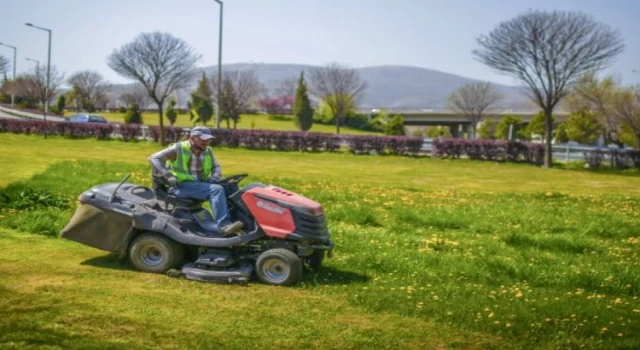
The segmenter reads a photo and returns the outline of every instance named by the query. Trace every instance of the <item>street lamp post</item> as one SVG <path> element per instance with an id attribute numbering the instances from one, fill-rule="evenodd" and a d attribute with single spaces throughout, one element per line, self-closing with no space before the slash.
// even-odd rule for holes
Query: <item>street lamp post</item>
<path id="1" fill-rule="evenodd" d="M 222 73 L 221 69 L 222 51 L 222 41 L 223 19 L 223 2 L 219 0 L 214 0 L 220 5 L 219 34 L 218 71 L 217 97 L 216 120 L 216 128 L 219 129 L 220 127 L 220 117 L 221 95 L 221 89 Z"/>
<path id="2" fill-rule="evenodd" d="M 48 111 L 49 103 L 49 96 L 50 74 L 51 50 L 51 44 L 52 30 L 36 26 L 30 23 L 26 23 L 26 25 L 37 29 L 43 30 L 48 32 L 48 55 L 47 72 L 45 92 L 45 98 L 44 121 L 44 135 L 47 139 L 47 128 L 46 119 Z"/>
<path id="3" fill-rule="evenodd" d="M 39 67 L 39 61 L 31 58 L 26 58 L 27 61 L 31 61 L 36 63 L 36 68 L 38 71 Z"/>
<path id="4" fill-rule="evenodd" d="M 15 82 L 16 76 L 16 69 L 17 63 L 16 59 L 17 53 L 17 48 L 14 46 L 9 45 L 2 43 L 0 43 L 1 46 L 5 46 L 13 49 L 14 52 L 13 57 L 13 78 L 12 78 Z M 15 89 L 12 89 L 11 98 L 11 103 L 12 109 L 14 106 L 14 100 L 15 98 L 13 90 Z"/>

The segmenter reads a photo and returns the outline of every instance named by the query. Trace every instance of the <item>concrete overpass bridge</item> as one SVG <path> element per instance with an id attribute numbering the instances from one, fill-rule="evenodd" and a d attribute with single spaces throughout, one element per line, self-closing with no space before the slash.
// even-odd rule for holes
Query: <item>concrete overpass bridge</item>
<path id="1" fill-rule="evenodd" d="M 449 127 L 453 137 L 460 137 L 465 133 L 470 134 L 472 130 L 471 124 L 464 115 L 446 110 L 422 109 L 424 110 L 400 110 L 396 111 L 392 110 L 386 111 L 391 115 L 402 115 L 406 131 L 409 136 L 416 130 L 423 129 L 430 126 L 442 126 Z M 508 115 L 522 118 L 523 122 L 527 124 L 540 112 L 537 110 L 522 110 L 518 111 L 510 110 L 500 110 L 498 111 L 489 111 L 483 116 L 483 120 L 492 120 L 496 122 Z M 556 121 L 563 122 L 568 116 L 568 112 L 560 111 L 554 114 Z M 377 110 L 367 110 L 360 113 L 373 115 L 380 112 Z"/>

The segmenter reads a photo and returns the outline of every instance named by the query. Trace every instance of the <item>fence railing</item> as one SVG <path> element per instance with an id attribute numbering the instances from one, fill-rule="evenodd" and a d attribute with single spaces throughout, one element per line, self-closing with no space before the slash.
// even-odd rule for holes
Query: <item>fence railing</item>
<path id="1" fill-rule="evenodd" d="M 559 144 L 557 145 L 552 145 L 552 157 L 557 160 L 562 161 L 570 161 L 585 160 L 585 152 L 594 151 L 601 151 L 605 153 L 608 153 L 621 150 L 617 148 L 588 146 L 580 145 L 575 145 Z M 431 152 L 433 139 L 429 138 L 424 138 L 422 148 L 422 152 L 427 153 Z"/>

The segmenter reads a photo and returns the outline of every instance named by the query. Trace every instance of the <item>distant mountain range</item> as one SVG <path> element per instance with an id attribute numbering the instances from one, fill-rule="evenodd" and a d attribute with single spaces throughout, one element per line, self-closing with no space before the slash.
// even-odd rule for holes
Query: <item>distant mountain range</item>
<path id="1" fill-rule="evenodd" d="M 393 110 L 440 110 L 446 108 L 446 101 L 449 94 L 464 85 L 477 80 L 435 70 L 424 68 L 408 66 L 375 66 L 356 69 L 368 85 L 362 96 L 359 106 L 360 109 L 386 108 Z M 288 64 L 244 63 L 222 65 L 224 70 L 253 70 L 261 81 L 270 91 L 285 79 L 297 78 L 301 71 L 307 71 L 315 67 L 310 65 Z M 537 109 L 529 101 L 521 88 L 507 85 L 495 84 L 496 88 L 504 95 L 504 99 L 494 106 L 498 109 L 520 111 Z M 210 77 L 215 77 L 217 73 L 217 65 L 200 68 Z M 181 91 L 178 99 L 180 104 L 185 104 L 189 91 Z M 112 92 L 117 94 L 123 85 L 112 85 Z M 197 79 L 192 83 L 192 88 L 196 87 Z"/>

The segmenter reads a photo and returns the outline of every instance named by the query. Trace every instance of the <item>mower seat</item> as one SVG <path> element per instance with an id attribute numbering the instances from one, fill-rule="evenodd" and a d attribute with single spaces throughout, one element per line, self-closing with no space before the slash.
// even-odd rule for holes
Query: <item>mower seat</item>
<path id="1" fill-rule="evenodd" d="M 164 178 L 153 176 L 153 190 L 156 198 L 164 201 L 177 207 L 183 207 L 191 209 L 201 207 L 201 200 L 197 199 L 187 198 L 178 197 L 174 195 L 169 193 L 169 186 L 167 182 Z"/>

